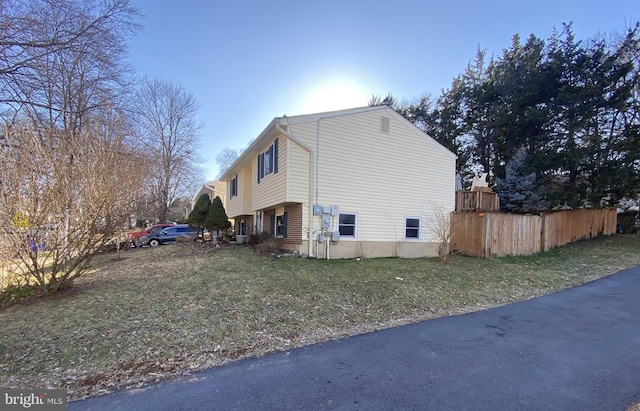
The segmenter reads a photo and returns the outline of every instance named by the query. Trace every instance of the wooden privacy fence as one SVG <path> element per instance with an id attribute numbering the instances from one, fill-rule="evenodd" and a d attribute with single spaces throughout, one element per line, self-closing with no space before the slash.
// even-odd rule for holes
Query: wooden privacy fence
<path id="1" fill-rule="evenodd" d="M 455 212 L 451 214 L 451 250 L 461 254 L 483 258 L 490 257 L 500 257 L 510 255 L 528 255 L 548 250 L 578 240 L 616 233 L 617 210 L 613 208 L 609 209 L 590 209 L 568 210 L 538 215 L 525 215 L 483 212 L 475 213 L 461 213 Z"/>

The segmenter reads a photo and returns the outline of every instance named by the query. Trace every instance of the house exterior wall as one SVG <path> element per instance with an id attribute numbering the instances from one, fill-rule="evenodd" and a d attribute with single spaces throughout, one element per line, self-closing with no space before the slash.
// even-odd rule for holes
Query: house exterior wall
<path id="1" fill-rule="evenodd" d="M 371 241 L 351 241 L 335 243 L 330 241 L 327 248 L 327 243 L 320 243 L 317 247 L 317 251 L 314 257 L 322 259 L 327 258 L 327 251 L 331 259 L 362 258 L 379 258 L 390 257 L 417 258 L 437 256 L 437 244 L 433 242 L 413 242 Z"/>
<path id="2" fill-rule="evenodd" d="M 311 123 L 293 124 L 290 129 L 291 133 L 306 145 L 318 149 L 317 162 L 318 176 L 315 180 L 315 167 L 311 171 L 317 186 L 318 197 L 313 202 L 322 205 L 337 205 L 339 212 L 356 213 L 356 236 L 352 238 L 341 237 L 339 243 L 331 242 L 330 248 L 335 249 L 332 258 L 360 256 L 361 242 L 367 242 L 373 256 L 414 256 L 435 255 L 434 238 L 429 227 L 436 223 L 436 208 L 447 214 L 454 209 L 455 175 L 455 157 L 409 123 L 386 111 L 374 111 L 353 115 L 322 119 Z M 405 221 L 407 217 L 420 219 L 419 239 L 405 239 Z M 338 230 L 338 216 L 332 216 L 330 231 Z M 382 117 L 388 118 L 389 132 L 381 131 Z M 312 224 L 316 232 L 320 227 L 320 217 L 315 216 Z M 321 255 L 325 247 L 314 242 L 314 246 Z"/>
<path id="3" fill-rule="evenodd" d="M 312 159 L 313 153 L 293 140 L 287 138 L 287 165 L 286 163 L 288 189 L 286 203 L 296 203 L 296 211 L 295 224 L 289 224 L 290 230 L 297 226 L 296 230 L 299 230 L 299 244 L 304 240 L 308 240 L 308 236 L 310 223 L 309 218 L 312 193 L 310 191 L 311 186 L 310 179 L 312 175 Z M 308 253 L 308 247 L 303 249 L 297 250 L 303 253 Z"/>
<path id="4" fill-rule="evenodd" d="M 262 177 L 258 183 L 258 161 L 257 156 L 253 156 L 252 163 L 252 173 L 251 180 L 253 187 L 253 195 L 251 205 L 252 210 L 260 210 L 282 203 L 286 200 L 287 186 L 287 138 L 283 135 L 277 135 L 266 142 L 259 147 L 259 152 L 262 153 L 268 150 L 271 145 L 273 145 L 276 138 L 278 139 L 278 171 Z"/>
<path id="5" fill-rule="evenodd" d="M 287 156 L 287 164 L 285 165 L 288 175 L 288 194 L 285 202 L 308 203 L 310 194 L 311 158 L 312 154 L 303 147 L 291 140 L 287 139 L 287 147 L 288 151 Z"/>
<path id="6" fill-rule="evenodd" d="M 229 218 L 234 218 L 243 215 L 253 214 L 251 207 L 252 192 L 251 175 L 251 169 L 248 165 L 244 167 L 239 167 L 234 175 L 237 175 L 238 179 L 238 192 L 236 196 L 231 196 L 231 180 L 226 182 L 226 197 L 228 198 L 225 210 Z"/>
<path id="7" fill-rule="evenodd" d="M 263 210 L 261 231 L 271 231 L 271 216 L 287 212 L 287 238 L 283 239 L 283 247 L 321 258 L 325 257 L 338 258 L 399 256 L 404 257 L 436 256 L 436 239 L 429 227 L 438 224 L 438 215 L 447 215 L 454 210 L 455 176 L 455 156 L 391 109 L 374 108 L 277 119 L 266 129 L 243 159 L 243 172 L 239 173 L 239 191 L 243 193 L 238 205 L 233 200 L 229 201 L 229 216 L 249 215 Z M 324 232 L 339 231 L 339 213 L 352 213 L 356 215 L 355 235 L 351 237 L 340 236 L 339 241 L 331 241 L 328 234 L 323 244 L 317 238 Z M 268 150 L 278 138 L 278 171 L 258 179 L 258 155 Z M 321 217 L 312 213 L 313 204 L 337 207 L 338 213 L 329 217 L 329 230 L 321 229 Z M 406 238 L 406 218 L 419 220 L 418 238 Z"/>
<path id="8" fill-rule="evenodd" d="M 253 214 L 252 204 L 253 190 L 253 182 L 251 179 L 252 171 L 251 167 L 244 167 L 238 175 L 239 180 L 238 185 L 238 189 L 241 194 L 242 204 L 242 212 L 244 215 Z"/>
<path id="9" fill-rule="evenodd" d="M 301 203 L 285 205 L 285 211 L 287 214 L 287 237 L 281 241 L 285 244 L 295 244 L 299 245 L 302 244 L 303 226 L 303 217 L 302 208 L 303 208 Z"/>

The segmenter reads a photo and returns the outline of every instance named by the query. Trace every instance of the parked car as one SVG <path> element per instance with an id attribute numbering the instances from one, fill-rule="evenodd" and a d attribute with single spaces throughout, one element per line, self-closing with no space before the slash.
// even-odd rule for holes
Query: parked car
<path id="1" fill-rule="evenodd" d="M 164 224 L 156 224 L 142 231 L 132 232 L 128 234 L 129 241 L 132 246 L 138 246 L 139 240 L 141 237 L 147 235 L 152 232 L 158 232 L 163 230 L 164 228 L 176 226 L 176 223 L 166 223 Z"/>
<path id="2" fill-rule="evenodd" d="M 170 227 L 166 227 L 160 231 L 152 232 L 139 238 L 138 244 L 143 245 L 148 245 L 151 247 L 155 247 L 162 244 L 175 242 L 177 238 L 181 237 L 192 241 L 196 239 L 197 233 L 192 228 L 185 224 L 181 225 L 177 225 Z"/>

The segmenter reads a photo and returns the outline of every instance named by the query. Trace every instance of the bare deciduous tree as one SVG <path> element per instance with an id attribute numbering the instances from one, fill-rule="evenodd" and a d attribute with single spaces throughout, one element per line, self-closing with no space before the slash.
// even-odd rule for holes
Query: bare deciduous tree
<path id="1" fill-rule="evenodd" d="M 42 289 L 53 291 L 67 287 L 74 279 L 86 272 L 91 257 L 115 230 L 128 222 L 131 205 L 140 185 L 131 171 L 139 166 L 142 157 L 131 148 L 129 123 L 122 110 L 118 110 L 130 84 L 130 71 L 124 59 L 128 37 L 137 30 L 137 11 L 125 0 L 9 0 L 0 2 L 0 115 L 3 121 L 3 132 L 0 136 L 0 224 L 8 229 L 0 240 L 0 257 L 8 269 L 30 281 L 34 279 Z"/>
<path id="2" fill-rule="evenodd" d="M 219 167 L 218 178 L 223 175 L 238 158 L 242 154 L 242 150 L 225 147 L 221 152 L 217 154 L 215 160 Z"/>
<path id="3" fill-rule="evenodd" d="M 142 84 L 137 97 L 136 113 L 144 148 L 151 159 L 151 165 L 147 172 L 151 182 L 152 194 L 158 205 L 157 217 L 162 221 L 166 221 L 170 204 L 177 198 L 191 195 L 204 178 L 200 158 L 198 154 L 199 142 L 198 133 L 201 128 L 196 122 L 195 118 L 199 105 L 194 96 L 178 85 L 158 79 L 148 79 Z"/>
<path id="4" fill-rule="evenodd" d="M 109 116 L 87 118 L 83 129 L 72 138 L 64 136 L 65 130 L 38 128 L 33 122 L 23 121 L 5 127 L 0 175 L 0 219 L 6 230 L 0 238 L 0 259 L 7 265 L 8 271 L 22 278 L 27 285 L 32 280 L 45 291 L 53 292 L 66 287 L 87 271 L 92 256 L 104 246 L 119 228 L 128 225 L 131 202 L 141 187 L 130 172 L 137 162 L 137 153 L 130 151 L 124 118 L 112 112 Z"/>
<path id="5" fill-rule="evenodd" d="M 124 61 L 127 50 L 126 40 L 140 28 L 136 21 L 138 17 L 137 11 L 129 4 L 129 0 L 49 0 L 35 1 L 7 0 L 0 4 L 0 101 L 4 120 L 10 122 L 17 114 L 27 112 L 41 121 L 59 126 L 62 122 L 67 129 L 80 126 L 82 115 L 108 103 L 114 107 L 116 98 L 121 95 L 130 71 Z"/>

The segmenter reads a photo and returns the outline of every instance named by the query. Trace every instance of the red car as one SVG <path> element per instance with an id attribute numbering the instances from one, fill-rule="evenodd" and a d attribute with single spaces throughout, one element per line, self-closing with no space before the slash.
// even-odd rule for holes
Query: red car
<path id="1" fill-rule="evenodd" d="M 127 235 L 129 239 L 131 244 L 135 247 L 137 246 L 137 241 L 139 238 L 152 232 L 162 231 L 165 227 L 171 227 L 177 225 L 174 223 L 168 223 L 166 224 L 156 224 L 142 231 L 132 232 Z"/>

